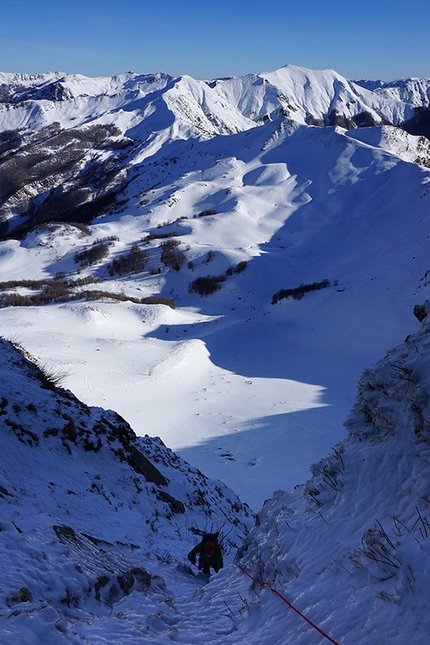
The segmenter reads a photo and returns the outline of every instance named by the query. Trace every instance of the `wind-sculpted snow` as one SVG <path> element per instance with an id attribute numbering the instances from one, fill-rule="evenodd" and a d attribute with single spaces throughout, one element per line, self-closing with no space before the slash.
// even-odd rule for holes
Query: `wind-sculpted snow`
<path id="1" fill-rule="evenodd" d="M 330 455 L 312 467 L 313 477 L 292 493 L 277 492 L 258 514 L 257 526 L 252 530 L 241 550 L 240 563 L 256 578 L 287 594 L 288 598 L 339 642 L 375 644 L 385 642 L 401 645 L 408 640 L 418 645 L 427 643 L 430 624 L 427 608 L 426 592 L 430 570 L 430 537 L 428 485 L 430 474 L 430 385 L 428 368 L 430 357 L 430 304 L 427 300 L 421 331 L 407 337 L 403 344 L 389 352 L 384 359 L 364 371 L 359 383 L 356 401 L 345 423 L 348 437 L 335 447 Z M 291 622 L 284 637 L 298 644 L 310 642 L 309 627 L 290 616 Z"/>

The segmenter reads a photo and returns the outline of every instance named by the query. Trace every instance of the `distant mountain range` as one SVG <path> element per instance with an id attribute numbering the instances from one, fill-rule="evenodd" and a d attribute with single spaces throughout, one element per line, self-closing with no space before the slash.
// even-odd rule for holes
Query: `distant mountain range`
<path id="1" fill-rule="evenodd" d="M 176 78 L 163 74 L 141 75 L 130 73 L 115 77 L 91 78 L 79 75 L 54 73 L 38 75 L 0 74 L 0 223 L 3 236 L 24 234 L 32 225 L 47 221 L 73 221 L 89 223 L 96 216 L 114 207 L 120 193 L 133 179 L 132 169 L 144 159 L 170 147 L 173 141 L 203 139 L 238 134 L 269 123 L 290 123 L 320 127 L 337 126 L 348 130 L 378 125 L 394 125 L 411 134 L 430 137 L 430 79 L 406 79 L 386 84 L 366 81 L 351 82 L 331 70 L 314 71 L 288 65 L 274 72 L 208 81 L 199 81 L 187 76 Z M 419 163 L 427 163 L 427 155 L 418 155 Z M 173 163 L 170 156 L 165 163 Z"/>

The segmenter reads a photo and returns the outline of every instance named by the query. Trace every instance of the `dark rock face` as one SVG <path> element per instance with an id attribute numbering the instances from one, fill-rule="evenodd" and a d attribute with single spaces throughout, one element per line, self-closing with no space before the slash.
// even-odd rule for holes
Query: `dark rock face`
<path id="1" fill-rule="evenodd" d="M 426 301 L 424 304 L 420 305 L 415 305 L 413 311 L 416 318 L 421 322 L 423 321 L 430 312 L 430 301 Z"/>
<path id="2" fill-rule="evenodd" d="M 414 110 L 414 116 L 410 119 L 402 124 L 401 126 L 404 130 L 410 134 L 415 135 L 421 135 L 426 137 L 430 139 L 430 107 L 416 107 Z"/>
<path id="3" fill-rule="evenodd" d="M 55 81 L 41 87 L 37 87 L 21 95 L 19 95 L 14 99 L 17 103 L 29 100 L 38 100 L 63 101 L 72 98 L 70 90 L 66 87 L 65 87 L 61 81 Z"/>

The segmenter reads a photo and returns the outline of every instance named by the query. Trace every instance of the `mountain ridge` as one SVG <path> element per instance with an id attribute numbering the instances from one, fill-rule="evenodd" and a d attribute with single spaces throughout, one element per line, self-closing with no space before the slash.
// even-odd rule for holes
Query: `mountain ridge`
<path id="1" fill-rule="evenodd" d="M 425 79 L 387 84 L 370 91 L 330 70 L 314 71 L 287 65 L 278 71 L 208 82 L 195 80 L 187 76 L 175 78 L 162 74 L 144 76 L 132 73 L 95 79 L 77 75 L 55 73 L 33 76 L 0 74 L 0 149 L 3 178 L 0 184 L 0 217 L 2 233 L 6 235 L 19 224 L 26 230 L 26 222 L 51 219 L 86 222 L 114 207 L 126 185 L 133 169 L 140 161 L 158 154 L 168 142 L 212 139 L 218 136 L 231 136 L 280 121 L 320 127 L 340 127 L 351 131 L 365 127 L 391 125 L 415 135 L 430 136 L 428 107 L 430 94 L 430 81 Z M 49 206 L 47 215 L 41 215 L 44 205 Z M 421 154 L 416 161 L 428 163 Z"/>

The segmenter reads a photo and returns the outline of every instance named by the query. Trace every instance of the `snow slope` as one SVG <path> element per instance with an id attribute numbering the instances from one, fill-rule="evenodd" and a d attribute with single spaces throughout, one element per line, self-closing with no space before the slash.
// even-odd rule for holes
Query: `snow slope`
<path id="1" fill-rule="evenodd" d="M 211 480 L 167 449 L 158 438 L 137 438 L 125 421 L 114 412 L 87 408 L 68 391 L 55 388 L 56 377 L 41 370 L 7 341 L 1 341 L 1 447 L 2 461 L 0 491 L 2 510 L 0 526 L 0 546 L 2 565 L 0 588 L 0 639 L 2 643 L 65 643 L 60 634 L 66 632 L 64 620 L 74 623 L 110 614 L 114 605 L 133 592 L 149 594 L 149 603 L 168 602 L 168 590 L 162 574 L 163 564 L 169 563 L 169 575 L 183 576 L 185 584 L 199 585 L 186 563 L 186 554 L 204 531 L 220 531 L 226 562 L 230 561 L 253 521 L 251 512 L 222 482 Z"/>
<path id="2" fill-rule="evenodd" d="M 334 73 L 287 66 L 275 72 L 206 82 L 160 74 L 91 79 L 78 75 L 2 75 L 0 117 L 2 133 L 3 240 L 0 244 L 0 272 L 5 302 L 32 306 L 0 308 L 2 335 L 19 341 L 43 362 L 66 373 L 65 384 L 86 403 L 117 410 L 139 434 L 156 434 L 204 472 L 229 483 L 255 510 L 278 488 L 290 489 L 307 478 L 310 464 L 316 461 L 343 437 L 342 423 L 349 410 L 360 372 L 409 331 L 415 302 L 428 296 L 429 139 L 390 125 L 348 129 L 310 126 L 305 122 L 350 124 L 365 110 L 375 121 L 401 122 L 417 106 L 424 109 L 427 81 L 398 83 L 391 95 L 379 84 L 371 91 Z M 114 264 L 135 245 L 149 258 L 137 273 L 112 274 Z M 205 298 L 188 291 L 195 278 L 231 272 L 218 291 Z M 329 288 L 308 294 L 301 300 L 284 299 L 272 305 L 275 292 L 329 280 Z M 162 262 L 162 244 L 172 239 L 185 260 L 178 271 Z M 176 308 L 141 301 L 153 296 L 175 302 Z M 34 304 L 49 288 L 54 293 L 48 306 Z M 94 245 L 104 253 L 89 262 Z"/>
<path id="3" fill-rule="evenodd" d="M 400 644 L 409 641 L 416 645 L 427 642 L 430 627 L 428 618 L 426 594 L 429 565 L 428 481 L 429 427 L 429 304 L 427 300 L 421 330 L 407 337 L 405 343 L 388 352 L 385 358 L 364 371 L 359 383 L 358 394 L 351 413 L 345 423 L 349 435 L 329 456 L 313 466 L 313 478 L 290 495 L 280 492 L 265 504 L 242 552 L 241 562 L 250 572 L 276 589 L 288 590 L 288 597 L 340 642 L 375 644 L 385 642 Z M 296 644 L 315 642 L 306 623 L 295 620 L 297 627 L 286 627 L 286 639 L 291 636 Z"/>

